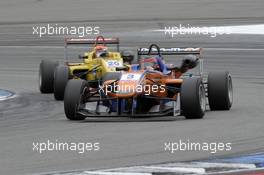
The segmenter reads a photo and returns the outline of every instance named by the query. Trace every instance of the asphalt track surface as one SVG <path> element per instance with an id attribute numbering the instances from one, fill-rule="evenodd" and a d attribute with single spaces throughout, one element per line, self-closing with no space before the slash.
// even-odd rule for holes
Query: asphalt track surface
<path id="1" fill-rule="evenodd" d="M 7 89 L 16 92 L 17 97 L 9 100 L 0 102 L 0 174 L 26 174 L 53 171 L 64 171 L 76 169 L 106 168 L 176 161 L 183 161 L 264 151 L 264 139 L 263 135 L 264 111 L 263 105 L 264 93 L 264 50 L 263 35 L 226 35 L 213 38 L 206 36 L 181 36 L 171 39 L 159 33 L 148 32 L 150 30 L 159 29 L 166 25 L 189 24 L 202 26 L 259 24 L 264 22 L 263 6 L 264 2 L 260 0 L 249 1 L 241 0 L 221 0 L 215 1 L 205 0 L 197 1 L 193 0 L 181 1 L 168 0 L 162 1 L 155 0 L 143 2 L 139 0 L 131 1 L 111 0 L 107 1 L 35 0 L 17 0 L 11 1 L 5 0 L 0 2 L 0 83 L 1 89 Z M 234 104 L 231 111 L 208 112 L 202 120 L 186 120 L 181 117 L 175 120 L 161 118 L 149 119 L 112 118 L 86 120 L 81 122 L 75 122 L 66 120 L 63 109 L 63 103 L 52 100 L 54 96 L 40 94 L 38 90 L 38 66 L 42 58 L 63 61 L 63 36 L 47 36 L 42 38 L 32 35 L 32 26 L 46 23 L 72 25 L 99 25 L 102 30 L 101 34 L 108 36 L 120 36 L 123 46 L 133 49 L 139 46 L 144 46 L 154 42 L 163 46 L 188 47 L 204 47 L 205 67 L 206 72 L 214 70 L 229 70 L 233 76 L 234 90 Z M 64 142 L 100 142 L 101 151 L 82 154 L 74 152 L 46 152 L 42 154 L 32 151 L 32 142 L 45 141 L 49 140 L 58 140 Z M 196 142 L 232 142 L 232 151 L 210 154 L 209 152 L 197 151 L 189 152 L 179 151 L 173 154 L 163 151 L 164 142 L 171 141 L 178 141 L 181 139 Z M 174 62 L 171 58 L 168 62 Z"/>

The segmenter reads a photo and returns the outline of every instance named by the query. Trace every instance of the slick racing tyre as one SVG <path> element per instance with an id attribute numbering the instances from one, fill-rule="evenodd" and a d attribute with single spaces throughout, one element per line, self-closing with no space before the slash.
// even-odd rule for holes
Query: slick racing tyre
<path id="1" fill-rule="evenodd" d="M 201 78 L 195 77 L 191 77 L 193 78 L 188 78 L 184 79 L 182 84 L 181 87 L 180 98 L 182 114 L 184 115 L 186 119 L 199 119 L 204 117 L 206 106 L 206 102 L 205 89 Z"/>
<path id="2" fill-rule="evenodd" d="M 54 73 L 55 69 L 58 65 L 59 63 L 55 61 L 46 60 L 42 60 L 39 66 L 39 88 L 41 93 L 53 93 L 54 77 Z"/>
<path id="3" fill-rule="evenodd" d="M 54 80 L 54 98 L 57 100 L 63 100 L 64 98 L 64 93 L 66 85 L 70 77 L 70 72 L 68 67 L 66 66 L 59 66 L 55 69 Z"/>
<path id="4" fill-rule="evenodd" d="M 211 110 L 228 110 L 231 108 L 233 101 L 233 89 L 232 80 L 231 76 L 229 72 L 210 72 L 208 75 L 208 96 L 209 106 Z"/>
<path id="5" fill-rule="evenodd" d="M 84 120 L 85 118 L 85 116 L 78 114 L 79 107 L 84 104 L 82 102 L 83 100 L 83 93 L 84 95 L 85 91 L 89 91 L 89 88 L 87 83 L 85 80 L 77 79 L 72 79 L 68 81 L 68 82 L 65 89 L 64 100 L 64 109 L 66 117 L 70 120 Z"/>

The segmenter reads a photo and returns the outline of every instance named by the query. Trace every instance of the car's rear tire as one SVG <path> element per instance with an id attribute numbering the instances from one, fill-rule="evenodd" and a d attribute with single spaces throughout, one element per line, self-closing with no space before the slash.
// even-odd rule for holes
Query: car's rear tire
<path id="1" fill-rule="evenodd" d="M 228 110 L 231 108 L 233 101 L 233 91 L 232 80 L 231 76 L 229 72 L 210 72 L 208 75 L 208 99 L 209 105 L 211 110 Z"/>
<path id="2" fill-rule="evenodd" d="M 85 89 L 85 88 L 89 88 L 86 81 L 85 80 L 77 79 L 72 79 L 68 81 L 68 82 L 65 89 L 64 100 L 64 109 L 66 117 L 70 120 L 84 120 L 85 118 L 85 116 L 78 114 L 78 110 L 82 100 L 82 95 Z"/>
<path id="3" fill-rule="evenodd" d="M 194 77 L 190 78 L 185 78 L 181 86 L 180 98 L 182 114 L 184 115 L 186 119 L 199 119 L 204 117 L 206 106 L 206 102 L 205 89 L 201 78 L 197 77 Z"/>
<path id="4" fill-rule="evenodd" d="M 46 60 L 42 60 L 39 66 L 39 89 L 41 93 L 53 93 L 54 78 L 54 74 L 55 68 L 60 64 L 56 61 Z"/>
<path id="5" fill-rule="evenodd" d="M 102 80 L 103 84 L 105 81 L 112 80 L 119 80 L 121 77 L 121 72 L 110 72 L 106 73 L 103 77 Z"/>
<path id="6" fill-rule="evenodd" d="M 63 100 L 64 98 L 64 93 L 66 85 L 70 77 L 70 74 L 69 67 L 65 66 L 59 66 L 55 69 L 54 78 L 54 98 L 57 100 Z"/>

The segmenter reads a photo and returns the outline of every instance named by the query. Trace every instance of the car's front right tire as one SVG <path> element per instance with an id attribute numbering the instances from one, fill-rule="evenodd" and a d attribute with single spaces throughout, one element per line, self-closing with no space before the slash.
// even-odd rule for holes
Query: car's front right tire
<path id="1" fill-rule="evenodd" d="M 82 98 L 86 90 L 89 90 L 89 88 L 86 81 L 81 79 L 72 79 L 70 80 L 69 80 L 66 86 L 64 96 L 64 109 L 66 117 L 70 120 L 84 120 L 85 118 L 85 116 L 78 114 L 78 111 L 83 99 Z"/>
<path id="2" fill-rule="evenodd" d="M 59 66 L 55 69 L 54 78 L 54 98 L 57 100 L 63 100 L 64 98 L 64 93 L 66 85 L 70 77 L 70 73 L 69 68 L 68 66 Z"/>

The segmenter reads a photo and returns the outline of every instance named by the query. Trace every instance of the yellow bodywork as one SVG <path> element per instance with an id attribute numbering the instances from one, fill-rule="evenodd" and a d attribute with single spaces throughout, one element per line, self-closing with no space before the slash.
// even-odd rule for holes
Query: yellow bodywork
<path id="1" fill-rule="evenodd" d="M 96 58 L 95 56 L 95 52 L 93 50 L 92 52 L 88 52 L 84 53 L 84 57 L 86 57 L 83 61 L 82 63 L 67 63 L 68 67 L 69 67 L 71 76 L 73 76 L 73 78 L 78 78 L 78 77 L 73 75 L 79 72 L 83 72 L 88 71 L 88 73 L 84 76 L 86 76 L 86 80 L 90 80 L 89 81 L 101 79 L 104 75 L 105 73 L 110 72 L 114 72 L 116 71 L 116 67 L 120 67 L 124 65 L 123 60 L 120 53 L 118 52 L 108 52 L 108 56 L 106 57 L 100 57 Z"/>

